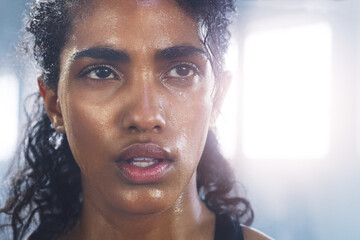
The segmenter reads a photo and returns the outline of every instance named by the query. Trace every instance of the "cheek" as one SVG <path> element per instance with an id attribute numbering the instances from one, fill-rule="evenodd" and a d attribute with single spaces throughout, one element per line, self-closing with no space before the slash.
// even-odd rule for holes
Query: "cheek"
<path id="1" fill-rule="evenodd" d="M 211 113 L 212 107 L 212 102 L 210 97 L 205 97 L 201 99 L 191 100 L 186 101 L 188 104 L 178 104 L 178 107 L 174 108 L 172 112 L 175 116 L 176 122 L 177 120 L 176 135 L 174 137 L 176 140 L 177 149 L 184 160 L 193 168 L 196 168 L 202 154 L 208 132 Z"/>
<path id="2" fill-rule="evenodd" d="M 102 108 L 95 106 L 80 98 L 72 99 L 69 98 L 64 105 L 65 111 L 63 111 L 63 115 L 66 132 L 70 147 L 75 159 L 82 170 L 83 174 L 87 175 L 92 168 L 99 168 L 97 158 L 106 156 L 107 137 L 109 130 L 109 119 L 111 118 L 105 108 Z"/>

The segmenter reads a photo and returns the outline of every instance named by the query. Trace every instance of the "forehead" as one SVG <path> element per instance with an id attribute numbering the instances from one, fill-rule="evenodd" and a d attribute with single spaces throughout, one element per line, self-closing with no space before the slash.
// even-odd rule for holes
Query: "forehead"
<path id="1" fill-rule="evenodd" d="M 72 30 L 69 37 L 69 43 L 82 48 L 90 47 L 95 45 L 110 46 L 116 46 L 120 48 L 125 48 L 130 51 L 134 50 L 138 51 L 151 48 L 163 49 L 175 45 L 194 45 L 200 47 L 202 42 L 199 39 L 198 29 L 196 21 L 189 16 L 184 10 L 177 5 L 175 1 L 169 0 L 93 0 L 87 7 L 86 13 L 75 19 Z"/>

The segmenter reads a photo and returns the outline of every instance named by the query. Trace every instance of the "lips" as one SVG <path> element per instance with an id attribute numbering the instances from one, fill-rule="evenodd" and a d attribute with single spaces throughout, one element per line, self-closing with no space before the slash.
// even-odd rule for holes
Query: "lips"
<path id="1" fill-rule="evenodd" d="M 139 144 L 134 144 L 124 149 L 120 155 L 116 162 L 117 165 L 120 170 L 121 174 L 129 183 L 138 184 L 146 184 L 155 183 L 161 180 L 166 174 L 169 170 L 172 162 L 167 151 L 155 144 L 151 143 L 144 144 L 138 143 Z"/>

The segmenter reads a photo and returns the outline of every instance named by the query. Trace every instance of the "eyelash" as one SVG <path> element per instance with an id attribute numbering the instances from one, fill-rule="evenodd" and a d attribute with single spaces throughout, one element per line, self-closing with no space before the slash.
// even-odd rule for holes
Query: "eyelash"
<path id="1" fill-rule="evenodd" d="M 79 73 L 79 76 L 83 78 L 85 77 L 93 71 L 96 70 L 103 69 L 110 70 L 110 73 L 113 74 L 115 79 L 119 79 L 120 78 L 116 71 L 112 66 L 106 65 L 94 65 L 86 68 Z M 94 80 L 103 80 L 100 78 L 91 78 Z"/>
<path id="2" fill-rule="evenodd" d="M 165 78 L 169 77 L 172 78 L 183 78 L 181 79 L 192 77 L 190 76 L 183 76 L 175 77 L 169 76 L 170 72 L 177 69 L 181 67 L 185 67 L 189 70 L 193 72 L 193 74 L 191 75 L 197 76 L 201 75 L 201 72 L 199 68 L 194 64 L 187 62 L 183 62 L 172 66 L 165 72 L 164 77 Z M 110 70 L 110 73 L 113 74 L 115 79 L 119 79 L 120 78 L 116 71 L 112 66 L 106 65 L 94 65 L 86 68 L 79 73 L 79 76 L 83 78 L 88 77 L 86 76 L 92 72 L 92 71 L 102 69 Z M 101 81 L 105 78 L 90 78 L 93 80 L 97 80 Z"/>
<path id="3" fill-rule="evenodd" d="M 194 75 L 201 75 L 201 71 L 200 70 L 195 64 L 187 62 L 182 62 L 180 63 L 170 67 L 166 72 L 165 75 L 165 77 L 173 70 L 177 69 L 175 68 L 185 67 L 192 71 L 193 71 Z M 186 77 L 181 77 L 184 78 L 188 78 Z"/>

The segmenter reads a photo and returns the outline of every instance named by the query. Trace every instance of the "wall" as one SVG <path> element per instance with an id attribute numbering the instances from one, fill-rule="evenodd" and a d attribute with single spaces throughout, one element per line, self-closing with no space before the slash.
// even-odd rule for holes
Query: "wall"
<path id="1" fill-rule="evenodd" d="M 238 114 L 238 144 L 233 156 L 233 164 L 237 170 L 238 177 L 247 190 L 248 195 L 255 209 L 256 218 L 254 226 L 264 231 L 277 239 L 291 240 L 310 239 L 326 240 L 333 239 L 342 239 L 353 240 L 360 239 L 360 209 L 358 205 L 360 198 L 360 191 L 358 186 L 360 178 L 359 139 L 359 56 L 360 3 L 356 0 L 330 1 L 239 1 L 239 15 L 234 25 L 236 39 L 239 45 L 239 99 L 237 108 Z M 331 55 L 331 91 L 329 121 L 329 140 L 328 149 L 325 155 L 316 157 L 294 157 L 284 158 L 250 157 L 245 154 L 244 125 L 244 113 L 244 96 L 247 90 L 244 84 L 246 77 L 242 71 L 246 71 L 245 47 L 246 37 L 255 32 L 262 32 L 291 27 L 295 28 L 302 24 L 306 25 L 318 21 L 327 23 L 330 27 L 332 32 L 331 37 L 332 46 Z M 294 55 L 289 61 L 293 61 L 300 56 Z M 303 95 L 304 105 L 307 95 Z M 260 146 L 258 152 L 265 151 Z M 290 85 L 294 79 L 289 78 Z M 307 140 L 311 141 L 311 133 Z M 308 119 L 311 121 L 311 111 Z M 309 88 L 316 87 L 309 84 Z M 266 125 L 266 118 L 262 120 Z"/>

